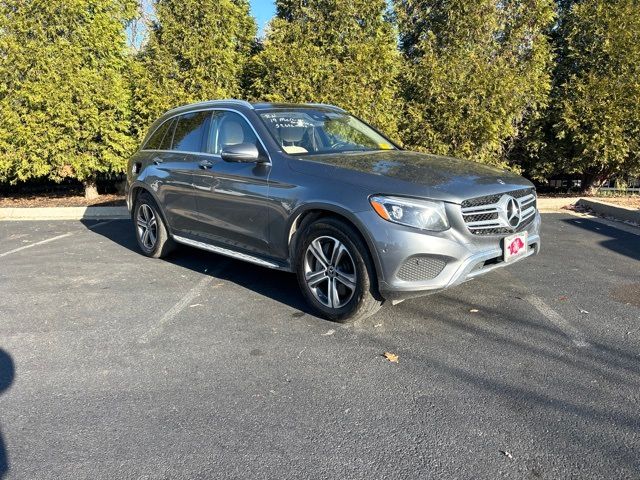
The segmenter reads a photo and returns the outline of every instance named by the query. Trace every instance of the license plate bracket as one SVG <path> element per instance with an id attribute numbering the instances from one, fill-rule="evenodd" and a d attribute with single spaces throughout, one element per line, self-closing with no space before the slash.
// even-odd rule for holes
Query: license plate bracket
<path id="1" fill-rule="evenodd" d="M 503 245 L 503 258 L 504 262 L 511 262 L 526 255 L 528 250 L 527 237 L 527 232 L 520 232 L 522 233 L 517 233 L 504 238 Z"/>

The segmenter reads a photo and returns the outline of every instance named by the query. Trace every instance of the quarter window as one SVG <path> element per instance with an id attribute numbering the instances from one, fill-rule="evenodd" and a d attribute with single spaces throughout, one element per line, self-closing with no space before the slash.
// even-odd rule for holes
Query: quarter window
<path id="1" fill-rule="evenodd" d="M 157 128 L 153 134 L 146 143 L 144 149 L 149 150 L 157 150 L 159 149 L 172 121 L 165 121 L 161 126 Z"/>
<path id="2" fill-rule="evenodd" d="M 177 151 L 198 152 L 204 151 L 203 145 L 203 141 L 205 137 L 205 132 L 207 132 L 211 115 L 211 111 L 203 111 L 184 114 L 178 117 L 177 123 L 173 137 L 173 145 L 172 149 Z"/>

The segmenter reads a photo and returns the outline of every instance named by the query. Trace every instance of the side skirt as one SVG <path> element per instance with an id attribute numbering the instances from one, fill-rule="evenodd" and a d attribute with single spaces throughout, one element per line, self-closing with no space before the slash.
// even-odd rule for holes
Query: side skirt
<path id="1" fill-rule="evenodd" d="M 291 272 L 291 269 L 286 264 L 276 263 L 275 261 L 262 258 L 246 253 L 236 251 L 219 246 L 206 243 L 175 235 L 171 236 L 176 242 L 203 250 L 208 251 L 247 262 L 269 268 Z"/>

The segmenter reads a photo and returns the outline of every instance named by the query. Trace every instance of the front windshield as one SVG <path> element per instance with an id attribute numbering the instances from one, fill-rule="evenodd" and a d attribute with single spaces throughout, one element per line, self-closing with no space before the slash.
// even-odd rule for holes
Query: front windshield
<path id="1" fill-rule="evenodd" d="M 345 113 L 330 111 L 303 108 L 294 110 L 288 109 L 267 111 L 260 113 L 262 119 L 284 152 L 295 155 L 385 150 L 391 150 L 395 149 L 391 142 L 357 119 Z"/>

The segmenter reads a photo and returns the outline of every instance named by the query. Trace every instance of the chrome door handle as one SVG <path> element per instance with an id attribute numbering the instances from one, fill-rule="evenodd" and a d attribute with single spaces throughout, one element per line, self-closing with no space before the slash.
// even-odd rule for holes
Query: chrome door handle
<path id="1" fill-rule="evenodd" d="M 199 163 L 200 168 L 204 169 L 208 169 L 212 167 L 215 164 L 209 160 L 204 160 Z"/>
<path id="2" fill-rule="evenodd" d="M 158 165 L 162 163 L 163 163 L 163 159 L 159 157 L 154 157 L 152 161 L 153 161 L 154 165 Z"/>

